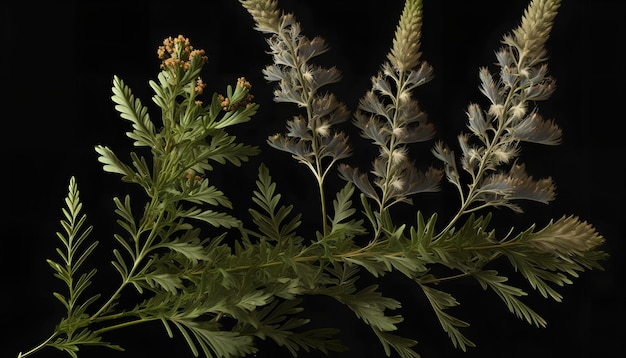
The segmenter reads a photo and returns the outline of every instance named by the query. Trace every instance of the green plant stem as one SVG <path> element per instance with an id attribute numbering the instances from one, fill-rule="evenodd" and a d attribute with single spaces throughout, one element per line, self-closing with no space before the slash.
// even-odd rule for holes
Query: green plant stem
<path id="1" fill-rule="evenodd" d="M 415 279 L 416 282 L 421 285 L 434 284 L 442 283 L 443 282 L 447 281 L 451 281 L 468 277 L 472 274 L 465 272 L 462 273 L 445 277 L 440 277 L 427 279 L 423 280 L 419 279 Z"/>
<path id="2" fill-rule="evenodd" d="M 103 333 L 110 332 L 119 329 L 132 326 L 139 324 L 153 321 L 160 320 L 159 318 L 152 318 L 150 319 L 143 318 L 139 319 L 108 326 L 94 331 L 95 334 L 100 335 Z M 115 318 L 109 318 L 111 319 L 115 319 L 120 317 L 113 317 Z M 120 315 L 118 316 L 122 316 L 124 315 Z"/>
<path id="3" fill-rule="evenodd" d="M 350 252 L 328 256 L 318 256 L 314 255 L 306 256 L 297 256 L 293 258 L 293 261 L 298 262 L 312 262 L 325 260 L 329 260 L 334 262 L 343 260 L 349 258 L 365 257 L 379 255 L 387 257 L 401 257 L 406 256 L 406 252 L 402 251 L 388 252 L 390 253 L 373 252 L 375 247 L 384 244 L 380 242 L 372 242 L 364 247 Z M 457 247 L 443 248 L 442 250 L 447 252 L 470 251 L 492 250 L 507 247 L 521 245 L 521 243 L 514 241 L 501 242 L 503 243 L 485 245 L 483 246 L 471 246 L 459 248 Z M 281 260 L 277 260 L 258 265 L 244 265 L 223 270 L 229 273 L 243 271 L 258 268 L 266 268 L 285 264 L 285 262 Z"/>
<path id="4" fill-rule="evenodd" d="M 328 235 L 328 226 L 326 222 L 326 218 L 327 212 L 325 198 L 325 193 L 324 189 L 323 180 L 319 180 L 318 185 L 320 198 L 321 212 L 323 231 L 324 238 Z"/>
<path id="5" fill-rule="evenodd" d="M 24 353 L 20 352 L 17 357 L 18 358 L 24 358 L 30 356 L 35 353 L 39 351 L 47 346 L 49 342 L 51 342 L 58 334 L 59 333 L 55 332 L 47 339 L 37 346 L 28 351 Z"/>

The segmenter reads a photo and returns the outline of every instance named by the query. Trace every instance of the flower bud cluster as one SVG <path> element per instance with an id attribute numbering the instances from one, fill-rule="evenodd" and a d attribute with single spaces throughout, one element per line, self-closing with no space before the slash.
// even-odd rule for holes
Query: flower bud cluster
<path id="1" fill-rule="evenodd" d="M 229 94 L 225 96 L 221 94 L 218 94 L 218 99 L 220 102 L 220 104 L 224 111 L 233 111 L 239 108 L 245 108 L 251 104 L 253 99 L 254 99 L 254 95 L 250 94 L 249 92 L 252 86 L 244 77 L 239 77 L 237 81 L 234 92 L 232 92 L 232 87 L 229 87 Z"/>
<path id="2" fill-rule="evenodd" d="M 173 39 L 171 36 L 163 40 L 163 45 L 159 47 L 157 51 L 158 57 L 162 62 L 160 66 L 161 69 L 168 69 L 175 76 L 181 72 L 186 72 L 191 66 L 191 61 L 195 56 L 199 56 L 205 63 L 208 59 L 205 55 L 205 51 L 201 49 L 197 50 L 192 47 L 189 40 L 182 35 L 179 35 Z"/>

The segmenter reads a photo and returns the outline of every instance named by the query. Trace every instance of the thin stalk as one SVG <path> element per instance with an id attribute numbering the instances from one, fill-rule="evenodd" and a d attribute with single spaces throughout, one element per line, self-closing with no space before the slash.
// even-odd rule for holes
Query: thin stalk
<path id="1" fill-rule="evenodd" d="M 143 318 L 131 321 L 129 321 L 121 323 L 115 325 L 111 325 L 94 331 L 95 334 L 100 335 L 104 333 L 110 332 L 115 330 L 124 328 L 140 324 L 157 320 L 161 319 L 156 317 L 154 318 Z"/>
<path id="2" fill-rule="evenodd" d="M 47 339 L 37 346 L 24 353 L 20 352 L 17 357 L 18 358 L 24 358 L 29 356 L 39 351 L 47 346 L 57 335 L 56 331 L 54 334 L 53 334 Z"/>

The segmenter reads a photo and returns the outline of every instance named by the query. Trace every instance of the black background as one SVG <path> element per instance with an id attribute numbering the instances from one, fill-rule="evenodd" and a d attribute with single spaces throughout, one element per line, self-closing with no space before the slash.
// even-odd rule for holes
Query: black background
<path id="1" fill-rule="evenodd" d="M 14 357 L 45 339 L 63 313 L 51 292 L 64 289 L 44 260 L 55 257 L 56 233 L 70 176 L 76 176 L 85 210 L 101 244 L 92 262 L 100 268 L 95 285 L 112 286 L 116 277 L 110 264 L 111 235 L 116 229 L 112 198 L 134 191 L 102 171 L 93 148 L 97 144 L 109 145 L 123 158 L 132 145 L 124 135 L 130 124 L 116 116 L 109 94 L 114 73 L 124 79 L 144 104 L 151 104 L 148 80 L 156 77 L 159 63 L 155 53 L 163 38 L 180 34 L 190 38 L 195 48 L 204 48 L 210 60 L 203 74 L 207 92 L 222 92 L 240 76 L 250 79 L 260 109 L 254 120 L 234 130 L 243 142 L 260 145 L 263 153 L 241 168 L 219 168 L 213 181 L 232 198 L 243 198 L 241 213 L 245 212 L 259 162 L 267 163 L 287 202 L 294 202 L 300 211 L 315 213 L 316 193 L 307 169 L 264 144 L 267 136 L 284 129 L 284 122 L 297 111 L 292 105 L 272 103 L 272 86 L 264 82 L 260 70 L 270 62 L 263 34 L 253 30 L 252 20 L 236 0 L 183 2 L 86 1 L 12 2 L 3 5 L 3 94 L 4 176 L 5 207 L 2 255 L 3 260 L 1 357 Z M 523 204 L 527 212 L 523 217 L 498 210 L 494 219 L 505 227 L 545 222 L 572 213 L 593 224 L 606 239 L 605 249 L 611 254 L 604 271 L 585 272 L 572 285 L 559 289 L 566 296 L 562 304 L 544 300 L 532 291 L 527 302 L 549 321 L 546 329 L 534 328 L 512 316 L 491 292 L 485 293 L 472 281 L 446 287 L 461 301 L 460 309 L 451 312 L 472 324 L 465 332 L 479 346 L 464 353 L 453 348 L 418 289 L 393 274 L 381 284 L 388 294 L 402 302 L 405 320 L 399 333 L 419 340 L 416 350 L 426 357 L 613 357 L 624 351 L 623 232 L 618 226 L 624 215 L 624 80 L 626 73 L 621 55 L 625 32 L 624 1 L 566 0 L 562 5 L 548 44 L 551 74 L 557 78 L 557 91 L 549 101 L 539 103 L 540 114 L 553 119 L 564 129 L 564 141 L 559 147 L 527 146 L 521 157 L 533 177 L 552 176 L 556 182 L 558 197 L 550 206 Z M 464 110 L 470 101 L 484 102 L 478 90 L 478 67 L 492 64 L 502 35 L 516 26 L 528 2 L 520 0 L 443 1 L 425 0 L 421 58 L 434 66 L 436 79 L 416 91 L 422 107 L 437 127 L 439 138 L 452 145 L 465 124 Z M 323 36 L 332 50 L 317 61 L 325 66 L 336 65 L 343 74 L 343 81 L 330 87 L 352 110 L 370 85 L 369 77 L 376 73 L 389 48 L 403 1 L 310 1 L 280 0 L 279 7 L 294 12 L 306 36 Z M 89 348 L 80 351 L 87 357 L 192 357 L 181 338 L 168 339 L 159 324 L 133 327 L 104 337 L 127 348 L 125 353 Z M 385 356 L 374 335 L 339 304 L 317 298 L 306 302 L 316 325 L 336 325 L 344 330 L 342 337 L 352 350 L 343 357 L 380 357 Z M 416 198 L 416 206 L 427 213 L 450 214 L 457 206 L 451 186 L 444 185 L 444 192 Z M 287 351 L 262 342 L 259 357 L 289 356 Z M 419 162 L 432 163 L 428 144 L 414 148 Z M 64 356 L 47 348 L 38 357 Z M 316 214 L 306 216 L 304 225 L 315 225 Z"/>

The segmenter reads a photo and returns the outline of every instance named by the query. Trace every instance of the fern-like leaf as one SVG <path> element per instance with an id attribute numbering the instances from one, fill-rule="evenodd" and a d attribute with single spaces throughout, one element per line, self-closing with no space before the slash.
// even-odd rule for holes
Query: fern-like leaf
<path id="1" fill-rule="evenodd" d="M 445 310 L 459 305 L 458 301 L 450 294 L 433 288 L 426 285 L 419 285 L 422 289 L 429 301 L 443 329 L 448 335 L 455 347 L 459 348 L 463 351 L 466 351 L 468 347 L 475 347 L 474 343 L 461 333 L 460 328 L 465 328 L 469 326 L 468 323 L 450 315 Z"/>
<path id="2" fill-rule="evenodd" d="M 209 323 L 205 323 L 182 319 L 176 319 L 172 321 L 182 334 L 195 357 L 199 357 L 199 352 L 198 345 L 206 358 L 214 357 L 213 353 L 218 357 L 242 357 L 248 354 L 253 354 L 257 352 L 257 348 L 254 347 L 252 337 L 248 336 L 243 336 L 236 332 L 218 330 Z"/>
<path id="3" fill-rule="evenodd" d="M 280 206 L 281 195 L 275 193 L 276 187 L 276 183 L 272 181 L 268 168 L 262 164 L 259 168 L 258 172 L 257 189 L 254 193 L 253 202 L 258 205 L 263 212 L 250 208 L 249 212 L 258 228 L 265 236 L 269 240 L 281 241 L 296 235 L 295 231 L 300 224 L 300 214 L 293 216 L 291 220 L 286 221 L 291 213 L 293 206 Z"/>
<path id="4" fill-rule="evenodd" d="M 94 241 L 84 248 L 83 247 L 93 228 L 92 226 L 84 227 L 87 218 L 82 212 L 82 204 L 80 200 L 78 186 L 75 178 L 71 176 L 68 188 L 68 194 L 65 200 L 66 206 L 62 211 L 65 218 L 61 223 L 65 233 L 57 232 L 57 235 L 63 246 L 56 250 L 63 262 L 59 263 L 52 260 L 47 260 L 48 264 L 56 271 L 55 276 L 63 281 L 67 287 L 70 296 L 66 297 L 58 292 L 54 294 L 66 307 L 69 320 L 78 319 L 87 307 L 97 296 L 90 298 L 81 305 L 78 300 L 91 283 L 91 280 L 96 273 L 95 268 L 76 278 L 79 270 L 86 260 L 93 252 L 98 245 L 98 241 Z"/>
<path id="5" fill-rule="evenodd" d="M 526 320 L 529 323 L 539 327 L 546 327 L 546 320 L 538 314 L 519 299 L 519 297 L 528 295 L 527 293 L 516 287 L 503 283 L 507 281 L 507 277 L 499 276 L 495 270 L 485 270 L 473 273 L 472 275 L 481 285 L 484 289 L 488 288 L 492 289 L 505 304 L 511 313 L 515 314 L 518 318 Z"/>
<path id="6" fill-rule="evenodd" d="M 135 140 L 135 146 L 145 146 L 151 148 L 157 148 L 157 139 L 155 127 L 149 116 L 147 107 L 144 107 L 139 99 L 134 97 L 130 88 L 118 76 L 114 76 L 112 90 L 113 94 L 111 98 L 116 105 L 115 109 L 119 112 L 121 117 L 132 122 L 133 131 L 126 133 L 128 137 Z"/>

